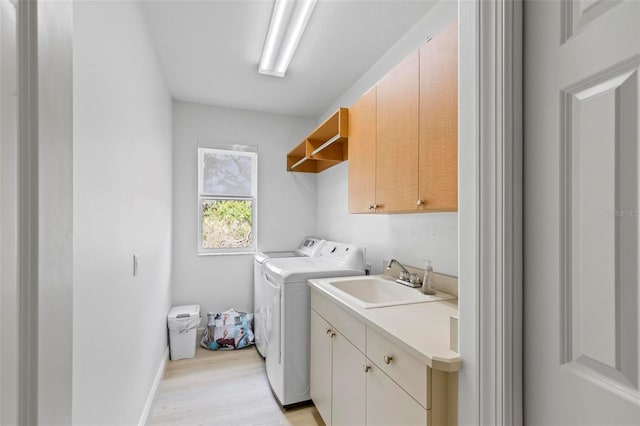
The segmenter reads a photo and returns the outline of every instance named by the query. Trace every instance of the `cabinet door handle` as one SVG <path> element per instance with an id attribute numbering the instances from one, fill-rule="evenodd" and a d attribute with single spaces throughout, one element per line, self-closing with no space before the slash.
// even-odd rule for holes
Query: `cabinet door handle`
<path id="1" fill-rule="evenodd" d="M 418 207 L 419 206 L 422 206 L 424 203 L 424 201 L 420 199 L 418 199 L 416 203 Z"/>
<path id="2" fill-rule="evenodd" d="M 327 328 L 326 330 L 326 334 L 327 334 L 331 337 L 333 338 L 335 336 L 335 332 L 330 328 Z"/>
<path id="3" fill-rule="evenodd" d="M 365 365 L 367 364 L 363 365 L 363 370 L 365 373 L 370 372 L 368 371 L 372 368 L 371 367 L 370 365 Z"/>
<path id="4" fill-rule="evenodd" d="M 386 364 L 390 364 L 392 362 L 393 358 L 392 356 L 386 355 L 383 358 L 383 359 Z"/>

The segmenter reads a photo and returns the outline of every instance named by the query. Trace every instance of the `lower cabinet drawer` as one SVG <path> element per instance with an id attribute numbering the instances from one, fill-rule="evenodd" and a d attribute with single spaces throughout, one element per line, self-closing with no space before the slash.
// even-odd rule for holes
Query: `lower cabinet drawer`
<path id="1" fill-rule="evenodd" d="M 365 324 L 342 309 L 325 297 L 312 290 L 311 293 L 311 307 L 338 331 L 350 341 L 359 350 L 364 353 L 365 351 L 365 344 L 366 328 Z"/>
<path id="2" fill-rule="evenodd" d="M 431 387 L 430 378 L 430 370 L 427 365 L 397 346 L 375 331 L 367 327 L 366 351 L 367 357 L 377 366 L 406 391 L 426 409 L 431 409 L 428 391 Z"/>
<path id="3" fill-rule="evenodd" d="M 371 425 L 390 426 L 388 425 L 401 426 L 423 426 L 428 425 L 427 415 L 428 411 L 419 404 L 392 380 L 377 366 L 372 365 L 367 373 L 366 394 L 366 424 Z"/>

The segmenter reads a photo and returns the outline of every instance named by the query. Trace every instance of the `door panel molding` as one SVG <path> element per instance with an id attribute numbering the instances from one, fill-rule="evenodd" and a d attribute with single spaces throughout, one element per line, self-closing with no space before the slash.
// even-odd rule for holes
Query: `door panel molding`
<path id="1" fill-rule="evenodd" d="M 562 33 L 563 37 L 562 44 L 583 32 L 589 25 L 611 9 L 621 3 L 623 0 L 598 0 L 594 1 L 576 0 L 567 0 L 562 3 L 563 25 Z"/>
<path id="2" fill-rule="evenodd" d="M 639 282 L 637 262 L 640 242 L 638 219 L 639 209 L 638 191 L 640 186 L 638 169 L 639 83 L 640 54 L 597 73 L 562 90 L 560 102 L 561 147 L 560 164 L 561 187 L 560 192 L 560 254 L 560 364 L 574 373 L 614 393 L 640 405 L 638 343 L 640 326 L 638 293 Z M 599 264 L 594 264 L 593 259 L 603 258 Z"/>

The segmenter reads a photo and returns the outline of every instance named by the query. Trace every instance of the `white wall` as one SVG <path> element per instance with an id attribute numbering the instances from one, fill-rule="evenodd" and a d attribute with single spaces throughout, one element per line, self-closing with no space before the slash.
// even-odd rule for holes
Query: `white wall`
<path id="1" fill-rule="evenodd" d="M 197 256 L 197 145 L 233 144 L 254 145 L 258 147 L 258 249 L 263 250 L 286 250 L 297 246 L 304 236 L 316 234 L 316 176 L 312 174 L 286 172 L 286 155 L 314 126 L 313 120 L 289 116 L 214 107 L 175 101 L 173 119 L 174 142 L 173 151 L 173 197 L 173 260 L 172 275 L 174 304 L 200 304 L 202 312 L 233 309 L 253 311 L 253 255 Z"/>
<path id="2" fill-rule="evenodd" d="M 348 161 L 318 174 L 318 234 L 323 237 L 362 245 L 367 248 L 367 260 L 372 264 L 374 273 L 381 273 L 383 259 L 397 258 L 401 262 L 420 267 L 425 265 L 422 259 L 431 259 L 435 271 L 458 276 L 457 213 L 430 213 L 383 215 L 348 215 L 347 198 Z M 388 51 L 342 96 L 321 116 L 322 120 L 341 106 L 349 106 L 355 101 L 412 51 L 420 47 L 428 36 L 433 36 L 457 17 L 457 2 L 445 0 L 435 5 L 431 11 L 412 28 Z"/>
<path id="3" fill-rule="evenodd" d="M 74 266 L 73 423 L 80 425 L 133 425 L 144 419 L 144 407 L 167 348 L 166 316 L 171 304 L 170 290 L 172 185 L 171 139 L 172 103 L 138 4 L 131 2 L 74 2 Z M 132 273 L 132 257 L 135 253 L 139 256 L 139 273 L 135 278 Z"/>

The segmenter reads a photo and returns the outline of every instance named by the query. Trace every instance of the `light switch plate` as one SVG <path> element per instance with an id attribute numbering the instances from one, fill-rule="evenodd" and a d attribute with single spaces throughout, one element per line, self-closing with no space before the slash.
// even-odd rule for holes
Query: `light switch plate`
<path id="1" fill-rule="evenodd" d="M 134 254 L 133 257 L 133 275 L 134 277 L 137 276 L 138 272 L 138 259 L 137 255 Z"/>

